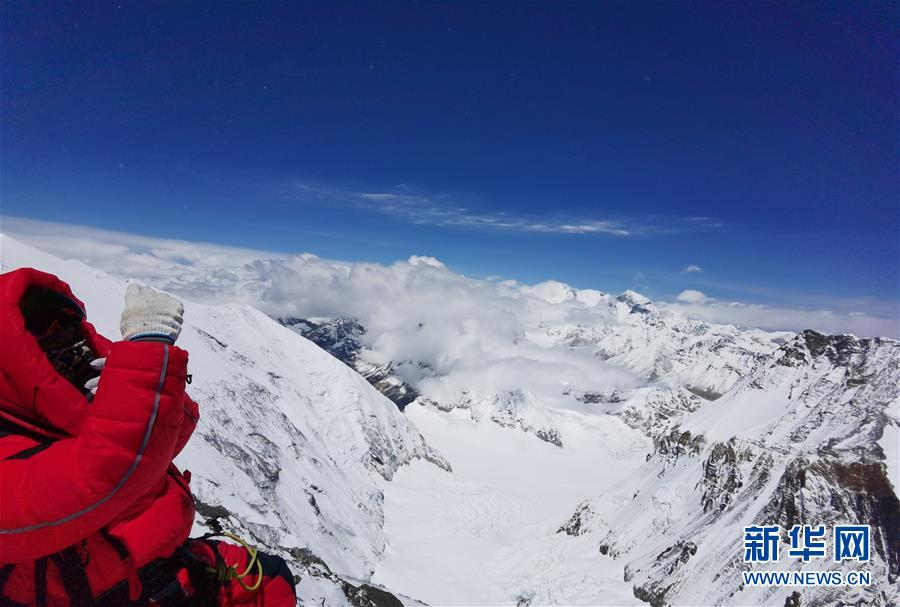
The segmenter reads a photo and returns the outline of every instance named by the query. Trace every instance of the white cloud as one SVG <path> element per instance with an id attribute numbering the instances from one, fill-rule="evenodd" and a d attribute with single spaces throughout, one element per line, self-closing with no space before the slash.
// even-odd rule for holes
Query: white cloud
<path id="1" fill-rule="evenodd" d="M 703 268 L 697 265 L 691 264 L 682 269 L 682 273 L 699 273 L 703 272 Z"/>
<path id="2" fill-rule="evenodd" d="M 240 302 L 252 304 L 271 314 L 302 316 L 358 316 L 368 327 L 381 352 L 395 360 L 426 359 L 447 370 L 463 360 L 483 361 L 494 352 L 522 355 L 520 350 L 509 345 L 520 340 L 524 328 L 546 321 L 600 322 L 592 314 L 597 297 L 570 296 L 567 285 L 551 281 L 531 288 L 497 277 L 487 280 L 474 280 L 451 271 L 436 259 L 421 255 L 389 265 L 335 262 L 308 254 L 289 255 L 229 246 L 147 237 L 91 228 L 4 217 L 0 229 L 6 234 L 58 256 L 83 260 L 89 265 L 124 277 L 140 280 L 196 300 L 211 302 Z M 682 292 L 676 301 L 665 305 L 671 309 L 705 321 L 775 329 L 798 330 L 810 328 L 829 333 L 849 332 L 863 336 L 900 336 L 897 319 L 879 317 L 854 309 L 854 313 L 756 305 L 712 300 L 699 291 Z M 536 360 L 546 360 L 539 351 L 527 353 Z"/>
<path id="3" fill-rule="evenodd" d="M 677 301 L 685 303 L 703 303 L 709 299 L 702 291 L 688 289 L 681 292 L 677 297 Z"/>
<path id="4" fill-rule="evenodd" d="M 531 286 L 522 286 L 521 290 L 542 300 L 552 304 L 556 304 L 577 298 L 578 292 L 567 284 L 554 280 L 550 280 Z"/>
<path id="5" fill-rule="evenodd" d="M 444 377 L 450 389 L 459 389 L 476 369 L 480 369 L 484 380 L 494 387 L 512 390 L 532 389 L 548 398 L 560 395 L 559 385 L 577 385 L 585 390 L 640 384 L 642 380 L 588 353 L 542 347 L 523 337 L 526 328 L 543 322 L 563 321 L 590 308 L 592 301 L 582 302 L 573 297 L 553 304 L 554 290 L 572 290 L 561 282 L 537 286 L 535 295 L 516 282 L 472 279 L 451 271 L 434 257 L 416 256 L 388 265 L 363 262 L 338 262 L 311 255 L 278 255 L 241 248 L 141 237 L 89 228 L 6 218 L 2 227 L 5 235 L 65 258 L 77 258 L 94 267 L 125 278 L 139 280 L 184 297 L 208 303 L 242 302 L 251 304 L 272 315 L 307 317 L 357 317 L 367 329 L 366 339 L 375 361 L 425 361 Z M 552 376 L 538 373 L 516 378 L 501 370 L 516 367 L 553 370 Z"/>
<path id="6" fill-rule="evenodd" d="M 721 221 L 715 218 L 707 216 L 696 216 L 694 217 L 687 217 L 682 220 L 686 222 L 698 227 L 711 228 L 722 228 L 726 225 Z"/>
<path id="7" fill-rule="evenodd" d="M 607 221 L 590 221 L 576 224 L 564 224 L 556 226 L 552 229 L 563 233 L 580 234 L 599 233 L 603 233 L 621 236 L 627 236 L 631 234 L 629 230 L 622 227 L 615 222 Z"/>
<path id="8" fill-rule="evenodd" d="M 275 191 L 284 198 L 300 201 L 327 199 L 331 202 L 350 206 L 362 211 L 381 213 L 418 225 L 429 225 L 464 229 L 570 235 L 606 235 L 620 237 L 709 230 L 724 227 L 718 221 L 707 217 L 674 218 L 644 217 L 588 217 L 530 216 L 506 212 L 495 212 L 475 210 L 446 194 L 432 194 L 405 184 L 400 184 L 382 191 L 364 191 L 294 181 L 276 186 Z"/>
<path id="9" fill-rule="evenodd" d="M 358 193 L 359 197 L 365 200 L 378 201 L 393 201 L 398 200 L 398 196 L 396 194 L 386 193 Z"/>
<path id="10" fill-rule="evenodd" d="M 305 200 L 310 197 L 324 198 L 364 210 L 393 216 L 415 224 L 470 229 L 510 231 L 555 234 L 605 234 L 615 236 L 628 236 L 645 228 L 634 222 L 609 219 L 590 219 L 540 218 L 501 212 L 481 212 L 475 211 L 442 194 L 429 194 L 403 184 L 398 185 L 387 191 L 359 191 L 294 182 L 280 189 L 282 195 L 292 199 Z"/>
<path id="11" fill-rule="evenodd" d="M 823 333 L 832 334 L 848 333 L 860 336 L 879 336 L 900 338 L 900 320 L 860 313 L 840 313 L 835 311 L 782 307 L 736 302 L 717 301 L 706 299 L 691 301 L 692 295 L 683 300 L 682 295 L 691 291 L 686 291 L 679 295 L 677 302 L 665 304 L 668 308 L 692 318 L 708 322 L 748 327 L 755 327 L 772 330 L 794 330 L 813 329 Z"/>
<path id="12" fill-rule="evenodd" d="M 446 266 L 436 258 L 429 256 L 419 256 L 413 255 L 408 259 L 408 263 L 413 266 L 428 265 L 440 269 L 446 269 Z"/>

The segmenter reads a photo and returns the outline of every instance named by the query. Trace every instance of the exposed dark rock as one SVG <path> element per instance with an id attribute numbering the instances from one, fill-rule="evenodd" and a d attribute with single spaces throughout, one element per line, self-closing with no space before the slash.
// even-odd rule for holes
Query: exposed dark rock
<path id="1" fill-rule="evenodd" d="M 707 401 L 687 391 L 674 391 L 662 390 L 648 395 L 646 401 L 637 405 L 629 405 L 618 413 L 619 418 L 633 428 L 640 430 L 655 441 L 665 438 L 685 414 L 696 410 Z"/>
<path id="2" fill-rule="evenodd" d="M 246 447 L 225 438 L 225 433 L 207 431 L 202 434 L 203 439 L 223 455 L 235 461 L 238 467 L 248 475 L 262 490 L 274 490 L 280 477 L 279 448 L 267 438 L 259 434 L 251 434 L 247 436 Z"/>
<path id="3" fill-rule="evenodd" d="M 343 587 L 344 593 L 350 602 L 355 607 L 404 607 L 402 601 L 392 594 L 380 588 L 365 583 L 357 586 L 344 582 Z"/>
<path id="4" fill-rule="evenodd" d="M 359 365 L 357 369 L 366 380 L 381 393 L 395 403 L 401 411 L 420 396 L 419 392 L 411 386 L 397 377 L 394 372 L 394 365 L 391 363 L 386 365 L 380 365 L 371 367 Z"/>
<path id="5" fill-rule="evenodd" d="M 291 327 L 297 327 L 302 335 L 346 364 L 352 367 L 362 346 L 360 338 L 367 331 L 355 318 L 337 318 L 321 324 L 316 324 L 304 319 L 291 318 L 289 319 L 278 319 L 281 323 Z"/>
<path id="6" fill-rule="evenodd" d="M 320 516 L 321 512 L 315 497 L 309 490 L 305 491 L 307 497 L 307 501 L 313 509 L 316 516 Z"/>
<path id="7" fill-rule="evenodd" d="M 663 607 L 669 603 L 668 596 L 676 584 L 673 580 L 678 578 L 672 575 L 675 571 L 689 561 L 697 552 L 697 545 L 693 542 L 680 540 L 659 554 L 655 560 L 655 564 L 667 573 L 659 580 L 651 580 L 633 587 L 633 592 L 636 598 L 649 603 L 654 607 Z M 626 581 L 628 581 L 628 572 L 626 568 Z"/>
<path id="8" fill-rule="evenodd" d="M 826 357 L 833 365 L 841 367 L 849 367 L 854 355 L 869 347 L 881 343 L 880 339 L 861 340 L 849 335 L 826 335 L 810 330 L 805 330 L 778 350 L 781 354 L 776 363 L 786 366 L 796 366 L 810 362 L 810 358 Z"/>
<path id="9" fill-rule="evenodd" d="M 900 502 L 887 477 L 885 467 L 881 462 L 855 462 L 847 464 L 825 458 L 813 460 L 798 458 L 787 467 L 771 500 L 763 510 L 760 519 L 770 524 L 780 524 L 783 529 L 802 524 L 829 524 L 840 523 L 869 524 L 872 530 L 871 546 L 888 564 L 890 576 L 900 575 Z M 830 513 L 830 520 L 820 520 L 822 511 Z M 807 515 L 808 511 L 819 513 L 814 521 Z M 804 491 L 808 487 L 824 488 L 824 491 Z"/>
<path id="10" fill-rule="evenodd" d="M 722 394 L 712 390 L 704 389 L 700 387 L 689 386 L 685 386 L 685 389 L 697 396 L 706 400 L 711 401 L 716 400 L 722 396 Z"/>
<path id="11" fill-rule="evenodd" d="M 860 376 L 854 376 L 848 372 L 848 376 L 846 380 L 846 385 L 849 387 L 856 387 L 864 385 L 869 381 L 870 377 Z"/>
<path id="12" fill-rule="evenodd" d="M 725 510 L 743 484 L 740 467 L 741 463 L 752 459 L 752 452 L 748 449 L 742 449 L 737 446 L 737 441 L 733 439 L 726 443 L 718 443 L 714 444 L 703 467 L 703 477 L 700 482 L 703 493 L 701 499 L 704 512 L 710 512 L 719 513 Z"/>
<path id="13" fill-rule="evenodd" d="M 217 504 L 208 504 L 197 499 L 194 499 L 194 507 L 199 515 L 206 519 L 208 527 L 210 521 L 216 521 L 219 519 L 227 518 L 231 516 L 231 512 L 226 508 Z"/>
<path id="14" fill-rule="evenodd" d="M 665 460 L 673 463 L 683 456 L 698 456 L 706 442 L 702 435 L 694 435 L 689 431 L 682 431 L 678 428 L 674 428 L 670 433 L 660 438 L 654 439 L 655 452 L 650 456 L 658 456 Z"/>
<path id="15" fill-rule="evenodd" d="M 556 429 L 550 429 L 540 428 L 535 431 L 536 436 L 542 440 L 558 447 L 563 447 L 562 439 L 559 433 Z"/>
<path id="16" fill-rule="evenodd" d="M 633 593 L 636 598 L 649 604 L 653 607 L 664 607 L 667 605 L 666 598 L 666 592 L 669 587 L 659 590 L 652 583 L 639 586 L 633 586 Z"/>
<path id="17" fill-rule="evenodd" d="M 802 598 L 801 594 L 797 591 L 793 591 L 785 600 L 784 607 L 800 607 L 802 603 Z"/>
<path id="18" fill-rule="evenodd" d="M 198 328 L 195 330 L 206 343 L 215 351 L 221 351 L 229 347 L 225 343 L 221 341 L 205 331 Z"/>
<path id="19" fill-rule="evenodd" d="M 625 396 L 617 389 L 611 389 L 611 390 L 599 392 L 584 392 L 580 393 L 567 390 L 563 390 L 563 395 L 572 395 L 578 401 L 587 404 L 613 404 L 623 402 L 627 400 L 627 396 Z"/>
<path id="20" fill-rule="evenodd" d="M 585 534 L 589 531 L 588 524 L 594 515 L 590 505 L 590 501 L 583 501 L 577 508 L 573 516 L 557 530 L 557 533 L 564 533 L 571 536 L 577 536 Z M 607 554 L 602 549 L 600 553 Z"/>
<path id="21" fill-rule="evenodd" d="M 678 567 L 683 564 L 688 562 L 691 557 L 696 554 L 697 548 L 695 542 L 680 540 L 675 544 L 659 554 L 656 558 L 657 563 L 669 562 L 668 572 L 671 573 Z"/>
<path id="22" fill-rule="evenodd" d="M 556 428 L 549 426 L 536 426 L 522 416 L 519 409 L 523 396 L 520 391 L 508 391 L 488 396 L 492 399 L 492 405 L 489 409 L 489 419 L 502 427 L 515 428 L 533 434 L 542 440 L 561 448 L 563 447 L 562 437 Z M 436 401 L 420 397 L 419 401 L 422 405 L 435 407 L 439 410 L 447 412 L 457 409 L 471 410 L 478 404 L 478 399 L 483 396 L 479 394 L 472 395 L 464 390 L 457 401 Z"/>
<path id="23" fill-rule="evenodd" d="M 292 548 L 282 548 L 290 557 L 294 565 L 295 574 L 295 581 L 299 582 L 304 575 L 326 579 L 339 586 L 347 599 L 355 607 L 403 607 L 403 603 L 396 596 L 384 589 L 365 582 L 361 583 L 351 582 L 336 575 L 324 561 L 307 548 L 290 547 Z"/>

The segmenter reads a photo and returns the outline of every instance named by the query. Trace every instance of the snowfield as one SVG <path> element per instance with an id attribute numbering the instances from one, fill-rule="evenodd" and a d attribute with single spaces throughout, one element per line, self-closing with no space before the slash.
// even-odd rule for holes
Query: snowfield
<path id="1" fill-rule="evenodd" d="M 551 281 L 533 286 L 460 277 L 432 258 L 417 257 L 389 266 L 334 262 L 310 256 L 264 259 L 224 248 L 210 258 L 209 249 L 143 250 L 116 242 L 138 276 L 120 276 L 112 264 L 99 268 L 55 256 L 0 234 L 2 270 L 28 265 L 57 274 L 86 302 L 89 318 L 105 336 L 116 338 L 126 280 L 135 278 L 185 298 L 185 324 L 179 344 L 190 352 L 191 394 L 201 405 L 201 424 L 177 464 L 190 469 L 198 502 L 197 533 L 205 532 L 208 517 L 287 558 L 300 578 L 300 598 L 305 605 L 345 606 L 448 605 L 781 605 L 797 589 L 806 605 L 845 603 L 888 605 L 900 603 L 900 503 L 897 498 L 900 446 L 900 341 L 771 331 L 700 322 L 632 291 L 613 295 Z M 863 588 L 742 587 L 742 528 L 747 524 L 806 524 L 864 523 L 872 526 L 871 586 Z M 861 564 L 822 562 L 816 568 L 861 569 Z M 768 569 L 797 569 L 798 561 L 784 557 Z M 83 241 L 72 251 L 92 251 Z"/>
<path id="2" fill-rule="evenodd" d="M 460 409 L 445 413 L 427 406 L 412 405 L 405 410 L 429 442 L 451 461 L 452 473 L 416 464 L 403 468 L 385 488 L 385 530 L 391 540 L 383 561 L 377 569 L 373 580 L 435 605 L 514 605 L 520 600 L 530 598 L 537 604 L 596 604 L 600 597 L 609 604 L 631 604 L 636 602 L 629 585 L 623 582 L 621 568 L 590 546 L 556 532 L 587 487 L 603 488 L 631 475 L 641 464 L 650 446 L 647 438 L 615 418 L 601 419 L 563 412 L 556 424 L 569 437 L 563 450 L 531 434 L 473 420 Z M 602 465 L 617 460 L 617 467 Z"/>

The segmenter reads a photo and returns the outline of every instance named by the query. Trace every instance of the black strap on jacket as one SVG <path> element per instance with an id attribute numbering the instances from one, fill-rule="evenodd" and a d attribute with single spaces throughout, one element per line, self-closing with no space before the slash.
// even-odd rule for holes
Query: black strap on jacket
<path id="1" fill-rule="evenodd" d="M 210 595 L 205 592 L 211 576 L 203 570 L 205 577 L 200 575 L 192 560 L 185 556 L 191 553 L 181 546 L 173 555 L 165 559 L 159 558 L 138 569 L 137 573 L 141 586 L 141 595 L 135 602 L 130 599 L 130 588 L 128 580 L 122 581 L 99 597 L 91 604 L 95 607 L 143 607 L 152 599 L 154 603 L 163 607 L 203 607 L 216 604 L 217 594 Z M 131 557 L 126 545 L 106 528 L 101 528 L 100 533 L 104 538 L 116 551 L 119 557 L 124 561 Z M 186 568 L 196 593 L 191 597 L 186 596 L 177 577 L 179 572 Z"/>
<path id="2" fill-rule="evenodd" d="M 3 459 L 6 460 L 15 460 L 28 459 L 36 454 L 41 452 L 51 447 L 53 443 L 49 442 L 42 442 L 22 450 Z"/>
<path id="3" fill-rule="evenodd" d="M 47 607 L 47 581 L 48 557 L 36 559 L 34 569 L 34 583 L 35 607 Z"/>
<path id="4" fill-rule="evenodd" d="M 15 423 L 11 420 L 1 417 L 0 416 L 0 438 L 9 435 L 15 435 L 27 437 L 39 442 L 46 442 L 50 439 L 46 436 Z M 4 397 L 0 394 L 0 399 L 9 400 Z"/>
<path id="5" fill-rule="evenodd" d="M 124 580 L 95 599 L 91 606 L 95 607 L 145 607 L 151 599 L 161 607 L 205 607 L 216 603 L 201 603 L 194 597 L 186 597 L 177 578 L 178 572 L 185 566 L 181 558 L 177 553 L 166 559 L 157 559 L 138 569 L 138 574 L 142 587 L 142 593 L 137 601 L 130 601 L 128 581 Z"/>
<path id="6" fill-rule="evenodd" d="M 104 527 L 99 530 L 103 538 L 113 547 L 120 559 L 124 561 L 129 558 L 130 554 L 124 543 L 120 539 L 116 537 L 105 527 Z"/>
<path id="7" fill-rule="evenodd" d="M 138 569 L 137 573 L 142 586 L 141 596 L 135 601 L 129 600 L 130 590 L 128 580 L 122 581 L 95 599 L 92 594 L 85 568 L 76 546 L 72 546 L 62 551 L 34 561 L 34 607 L 48 607 L 48 575 L 50 562 L 56 567 L 71 607 L 146 607 L 151 601 L 160 607 L 206 607 L 217 604 L 214 597 L 211 603 L 204 600 L 209 597 L 204 594 L 202 599 L 199 592 L 190 598 L 186 596 L 177 578 L 178 574 L 186 565 L 180 551 L 166 559 L 157 559 Z M 11 564 L 0 567 L 0 607 L 27 607 L 29 606 L 12 600 L 3 595 L 3 589 L 15 566 Z M 123 544 L 108 532 L 103 534 L 116 549 L 120 556 L 129 554 Z M 202 580 L 198 576 L 197 585 L 202 586 Z"/>
<path id="8" fill-rule="evenodd" d="M 188 542 L 200 541 L 211 547 L 218 564 L 224 560 L 216 547 L 216 543 L 203 538 L 190 539 L 175 552 L 181 557 L 183 565 L 187 571 L 199 605 L 217 605 L 220 586 L 220 582 L 209 570 L 209 563 L 200 558 L 188 549 Z"/>
<path id="9" fill-rule="evenodd" d="M 60 552 L 35 560 L 33 573 L 34 607 L 46 607 L 48 603 L 48 581 L 49 565 L 51 560 L 58 571 L 71 607 L 90 607 L 92 603 L 92 594 L 84 566 L 76 548 L 72 546 Z M 28 607 L 8 598 L 3 592 L 5 586 L 15 566 L 11 564 L 0 567 L 0 607 Z"/>
<path id="10" fill-rule="evenodd" d="M 84 565 L 76 548 L 72 546 L 50 556 L 51 559 L 58 569 L 64 588 L 70 602 L 70 607 L 86 607 L 92 604 L 92 593 Z"/>
<path id="11" fill-rule="evenodd" d="M 33 440 L 38 444 L 25 448 L 20 451 L 5 458 L 6 460 L 26 459 L 52 446 L 54 440 L 31 430 L 3 417 L 0 417 L 0 439 L 9 436 L 20 436 Z"/>

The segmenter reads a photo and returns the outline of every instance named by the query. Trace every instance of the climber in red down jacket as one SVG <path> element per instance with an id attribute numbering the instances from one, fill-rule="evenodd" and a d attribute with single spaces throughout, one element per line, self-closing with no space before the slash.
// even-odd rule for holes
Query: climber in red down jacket
<path id="1" fill-rule="evenodd" d="M 208 538 L 188 539 L 194 517 L 194 503 L 187 479 L 171 462 L 187 442 L 198 420 L 198 407 L 186 394 L 188 353 L 174 345 L 181 329 L 183 307 L 177 299 L 134 284 L 128 287 L 121 325 L 123 340 L 114 343 L 99 335 L 87 321 L 83 305 L 59 278 L 33 269 L 21 269 L 0 275 L 0 546 L 0 606 L 237 606 L 286 607 L 295 605 L 294 579 L 283 560 L 242 546 Z"/>

